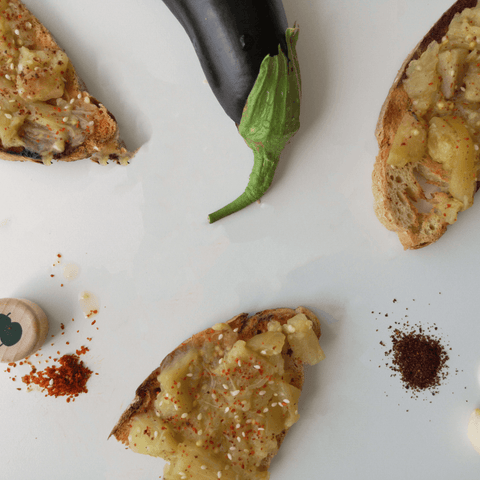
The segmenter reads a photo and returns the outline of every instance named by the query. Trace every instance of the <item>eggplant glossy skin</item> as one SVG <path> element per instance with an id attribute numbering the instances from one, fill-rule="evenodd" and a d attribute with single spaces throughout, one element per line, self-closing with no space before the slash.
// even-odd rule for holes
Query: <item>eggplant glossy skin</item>
<path id="1" fill-rule="evenodd" d="M 287 54 L 285 32 L 288 26 L 286 15 L 281 0 L 163 0 L 187 32 L 196 52 L 208 82 L 216 97 L 229 117 L 239 125 L 246 102 L 258 75 L 261 64 L 266 55 L 278 55 L 278 45 Z"/>

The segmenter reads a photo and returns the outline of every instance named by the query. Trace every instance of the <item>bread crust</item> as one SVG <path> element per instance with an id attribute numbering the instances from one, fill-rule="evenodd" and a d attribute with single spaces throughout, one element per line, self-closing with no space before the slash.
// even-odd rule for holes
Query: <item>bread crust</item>
<path id="1" fill-rule="evenodd" d="M 419 58 L 433 40 L 441 43 L 454 16 L 467 8 L 471 8 L 477 6 L 477 0 L 457 0 L 440 18 L 406 58 L 397 74 L 381 109 L 375 132 L 379 148 L 379 153 L 376 159 L 372 176 L 372 188 L 374 200 L 374 211 L 381 223 L 388 229 L 396 232 L 402 244 L 405 249 L 419 249 L 437 241 L 445 232 L 447 228 L 447 223 L 433 217 L 433 213 L 425 214 L 418 212 L 412 201 L 412 195 L 405 194 L 402 198 L 414 214 L 415 218 L 409 228 L 405 228 L 395 219 L 393 202 L 395 202 L 388 180 L 394 169 L 387 164 L 388 157 L 395 135 L 403 116 L 407 110 L 411 109 L 412 103 L 405 91 L 402 83 L 406 76 L 406 71 L 410 62 Z M 417 184 L 419 191 L 413 193 L 413 200 L 426 200 L 421 187 Z"/>
<path id="2" fill-rule="evenodd" d="M 152 411 L 154 401 L 161 388 L 157 378 L 163 369 L 171 365 L 177 356 L 181 356 L 190 348 L 203 345 L 207 332 L 211 331 L 210 328 L 192 336 L 164 358 L 160 366 L 153 371 L 142 383 L 137 389 L 134 400 L 124 412 L 110 434 L 123 444 L 128 445 L 128 438 L 130 430 L 130 421 L 135 415 Z M 240 314 L 225 322 L 233 329 L 238 328 L 238 339 L 246 341 L 256 335 L 267 331 L 268 323 L 273 320 L 277 321 L 283 325 L 291 318 L 298 314 L 305 314 L 308 319 L 312 321 L 315 334 L 319 339 L 321 335 L 320 322 L 314 313 L 304 307 L 299 307 L 294 310 L 289 308 L 284 308 L 265 310 L 250 316 L 245 313 Z M 285 368 L 293 372 L 291 384 L 301 390 L 304 380 L 304 366 L 302 362 L 292 356 L 291 352 L 284 354 Z M 283 441 L 288 430 L 287 428 L 277 436 L 278 448 Z M 267 470 L 274 455 L 270 455 L 262 463 L 262 469 Z"/>
<path id="3" fill-rule="evenodd" d="M 126 159 L 132 157 L 135 152 L 129 153 L 119 135 L 118 125 L 112 113 L 94 97 L 89 94 L 85 85 L 76 72 L 74 67 L 70 61 L 70 70 L 66 73 L 65 94 L 70 98 L 75 98 L 79 95 L 89 98 L 90 103 L 97 107 L 93 115 L 94 126 L 89 133 L 85 133 L 85 139 L 81 145 L 74 147 L 67 147 L 64 152 L 53 155 L 55 160 L 68 162 L 91 157 L 92 161 L 99 163 L 98 152 L 106 148 L 108 159 L 114 160 L 120 163 L 120 158 Z M 36 44 L 40 49 L 62 50 L 46 27 L 34 16 L 20 0 L 10 0 L 10 4 L 14 5 L 21 13 L 23 19 L 31 24 L 30 30 L 35 34 Z M 38 155 L 28 151 L 28 149 L 21 147 L 6 149 L 0 144 L 0 159 L 11 161 L 30 161 L 43 164 L 42 158 Z"/>

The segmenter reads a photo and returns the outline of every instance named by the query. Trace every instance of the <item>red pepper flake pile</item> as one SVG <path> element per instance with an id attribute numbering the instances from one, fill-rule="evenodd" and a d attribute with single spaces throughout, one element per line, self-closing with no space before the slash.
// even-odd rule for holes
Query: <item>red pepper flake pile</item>
<path id="1" fill-rule="evenodd" d="M 59 365 L 50 366 L 39 372 L 33 365 L 30 374 L 23 376 L 22 381 L 28 385 L 34 384 L 39 386 L 46 392 L 46 396 L 66 396 L 67 403 L 74 399 L 81 393 L 87 393 L 88 391 L 86 384 L 93 372 L 87 367 L 83 363 L 78 356 L 74 354 L 65 355 L 58 359 Z"/>

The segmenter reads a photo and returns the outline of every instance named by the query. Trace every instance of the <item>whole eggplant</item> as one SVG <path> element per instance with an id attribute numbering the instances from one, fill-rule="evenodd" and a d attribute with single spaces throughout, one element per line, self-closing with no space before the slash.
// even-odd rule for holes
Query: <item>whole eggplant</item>
<path id="1" fill-rule="evenodd" d="M 227 114 L 236 124 L 240 133 L 254 153 L 254 166 L 245 193 L 225 207 L 208 216 L 211 223 L 231 214 L 260 199 L 270 185 L 282 150 L 299 128 L 301 87 L 300 72 L 295 47 L 298 37 L 298 28 L 289 29 L 283 5 L 281 0 L 163 0 L 187 32 L 195 49 L 208 82 L 219 102 Z"/>

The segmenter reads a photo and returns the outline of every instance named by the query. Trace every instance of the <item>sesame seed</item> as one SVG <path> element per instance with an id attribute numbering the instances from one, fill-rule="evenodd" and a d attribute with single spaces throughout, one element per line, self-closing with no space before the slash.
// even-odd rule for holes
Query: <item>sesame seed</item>
<path id="1" fill-rule="evenodd" d="M 27 29 L 31 29 L 32 28 L 32 24 L 30 22 L 26 22 L 25 26 L 26 26 Z"/>
<path id="2" fill-rule="evenodd" d="M 223 334 L 221 334 L 218 336 L 218 340 L 221 340 L 223 338 Z"/>
<path id="3" fill-rule="evenodd" d="M 81 99 L 82 96 L 80 92 L 77 96 L 78 99 Z"/>
<path id="4" fill-rule="evenodd" d="M 217 477 L 220 478 L 221 478 L 222 474 L 222 472 L 220 471 L 217 472 Z"/>
<path id="5" fill-rule="evenodd" d="M 198 430 L 197 434 L 200 435 L 204 434 L 203 433 L 203 430 L 199 429 L 201 430 Z"/>
<path id="6" fill-rule="evenodd" d="M 246 435 L 245 432 L 242 432 L 242 435 L 245 439 Z"/>
<path id="7" fill-rule="evenodd" d="M 478 151 L 480 147 L 478 146 L 480 145 L 475 144 L 474 146 L 475 150 L 477 150 Z"/>
<path id="8" fill-rule="evenodd" d="M 287 404 L 291 403 L 290 402 L 288 399 L 284 399 L 283 402 Z"/>
<path id="9" fill-rule="evenodd" d="M 188 414 L 187 413 L 183 413 L 181 416 L 182 419 L 187 418 Z"/>
<path id="10" fill-rule="evenodd" d="M 262 350 L 260 353 L 263 355 L 266 355 L 267 354 L 266 350 Z"/>
<path id="11" fill-rule="evenodd" d="M 72 98 L 69 103 L 72 104 L 74 103 L 74 99 Z"/>
<path id="12" fill-rule="evenodd" d="M 265 395 L 266 393 L 266 391 L 260 391 L 259 394 L 261 396 Z"/>
<path id="13" fill-rule="evenodd" d="M 265 429 L 261 427 L 258 428 L 259 431 L 263 431 Z"/>
<path id="14" fill-rule="evenodd" d="M 203 470 L 207 469 L 207 466 L 206 465 L 202 465 L 200 468 Z"/>
<path id="15" fill-rule="evenodd" d="M 228 413 L 229 409 L 229 407 L 226 407 L 225 409 L 225 413 Z"/>
<path id="16" fill-rule="evenodd" d="M 62 119 L 64 123 L 68 121 L 68 117 L 63 117 L 63 119 Z"/>
<path id="17" fill-rule="evenodd" d="M 234 329 L 233 332 L 236 333 L 238 332 L 239 328 L 238 327 Z"/>
<path id="18" fill-rule="evenodd" d="M 241 362 L 239 359 L 237 363 L 239 367 L 240 365 L 241 367 Z"/>
<path id="19" fill-rule="evenodd" d="M 235 451 L 236 449 L 236 447 L 232 446 L 230 447 L 230 451 Z"/>
<path id="20" fill-rule="evenodd" d="M 269 411 L 268 407 L 265 407 L 263 411 L 263 413 L 265 413 Z"/>
<path id="21" fill-rule="evenodd" d="M 199 415 L 198 413 L 197 419 L 200 420 L 202 419 L 202 413 L 200 413 Z"/>
<path id="22" fill-rule="evenodd" d="M 238 443 L 239 442 L 240 444 L 241 440 L 240 437 L 236 436 L 238 437 L 236 437 Z"/>
<path id="23" fill-rule="evenodd" d="M 275 402 L 271 404 L 271 407 L 276 407 L 277 406 L 277 402 Z"/>
<path id="24" fill-rule="evenodd" d="M 186 375 L 187 377 L 191 377 L 194 375 L 191 373 L 187 373 Z"/>
<path id="25" fill-rule="evenodd" d="M 235 390 L 230 392 L 232 396 L 235 396 L 239 394 L 240 392 L 239 390 Z"/>
<path id="26" fill-rule="evenodd" d="M 259 365 L 254 365 L 254 368 L 257 369 L 261 369 L 261 366 Z"/>
<path id="27" fill-rule="evenodd" d="M 7 113 L 6 112 L 5 117 L 8 119 L 12 119 L 13 118 L 11 114 Z"/>
<path id="28" fill-rule="evenodd" d="M 157 438 L 158 434 L 158 432 L 156 429 L 154 432 L 154 438 Z"/>
<path id="29" fill-rule="evenodd" d="M 92 147 L 95 149 L 93 150 L 99 151 L 99 148 L 96 146 Z M 187 375 L 188 377 L 188 374 Z"/>
<path id="30" fill-rule="evenodd" d="M 240 428 L 241 426 L 238 422 L 236 425 L 236 429 Z"/>
<path id="31" fill-rule="evenodd" d="M 84 99 L 84 102 L 88 104 L 90 103 L 90 99 L 87 95 Z"/>
<path id="32" fill-rule="evenodd" d="M 224 384 L 223 383 L 223 388 L 226 390 L 228 390 L 228 385 Z"/>
<path id="33" fill-rule="evenodd" d="M 21 34 L 19 33 L 21 32 L 17 29 L 15 29 L 14 33 L 17 35 Z"/>
<path id="34" fill-rule="evenodd" d="M 229 460 L 232 460 L 233 457 L 232 456 L 229 452 L 227 455 L 227 456 Z"/>
<path id="35" fill-rule="evenodd" d="M 6 74 L 5 77 L 7 80 L 11 80 L 11 79 L 10 75 Z"/>

